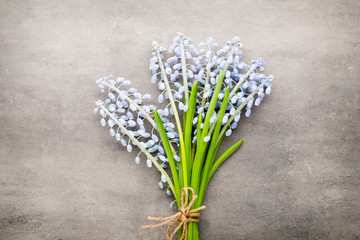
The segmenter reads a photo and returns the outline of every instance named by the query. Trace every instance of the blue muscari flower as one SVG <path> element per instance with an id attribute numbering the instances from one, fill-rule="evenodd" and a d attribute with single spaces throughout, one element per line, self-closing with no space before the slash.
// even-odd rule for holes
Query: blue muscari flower
<path id="1" fill-rule="evenodd" d="M 204 142 L 208 142 L 210 140 L 210 136 L 206 136 L 204 139 Z"/>
<path id="2" fill-rule="evenodd" d="M 152 163 L 150 159 L 147 159 L 146 163 L 149 168 L 152 167 Z"/>
<path id="3" fill-rule="evenodd" d="M 161 181 L 165 183 L 167 180 L 166 176 L 165 175 L 161 175 Z"/>
<path id="4" fill-rule="evenodd" d="M 178 58 L 175 56 L 168 58 L 167 63 L 172 64 L 176 64 L 178 62 Z"/>
<path id="5" fill-rule="evenodd" d="M 238 98 L 237 96 L 233 96 L 231 99 L 231 103 L 234 104 L 237 102 Z"/>
<path id="6" fill-rule="evenodd" d="M 135 127 L 136 126 L 136 122 L 132 120 L 129 120 L 128 123 L 129 127 Z"/>
<path id="7" fill-rule="evenodd" d="M 138 164 L 140 163 L 140 158 L 137 156 L 135 159 L 135 163 Z"/>
<path id="8" fill-rule="evenodd" d="M 148 148 L 147 144 L 143 142 L 140 142 L 140 146 L 144 148 Z M 136 136 L 136 135 L 135 134 L 135 136 Z"/>
<path id="9" fill-rule="evenodd" d="M 183 86 L 178 82 L 176 82 L 175 81 L 174 86 L 179 89 L 179 88 Z"/>
<path id="10" fill-rule="evenodd" d="M 149 153 L 153 153 L 157 151 L 157 150 L 154 146 L 153 148 L 149 148 L 148 151 Z"/>
<path id="11" fill-rule="evenodd" d="M 241 114 L 239 114 L 234 117 L 234 121 L 237 122 L 240 120 Z"/>
<path id="12" fill-rule="evenodd" d="M 249 109 L 251 108 L 247 109 L 246 113 L 245 111 L 245 116 L 248 117 L 250 117 L 251 113 L 251 109 Z"/>
<path id="13" fill-rule="evenodd" d="M 191 65 L 190 68 L 192 72 L 197 72 L 197 68 L 193 65 Z"/>
<path id="14" fill-rule="evenodd" d="M 247 107 L 251 109 L 253 105 L 254 101 L 252 98 L 251 100 L 249 100 L 248 104 L 247 102 Z"/>
<path id="15" fill-rule="evenodd" d="M 108 96 L 110 100 L 114 102 L 115 100 L 116 102 L 116 98 L 114 94 L 110 92 L 109 94 L 108 92 Z"/>
<path id="16" fill-rule="evenodd" d="M 219 93 L 218 98 L 220 100 L 222 100 L 224 96 L 224 93 Z"/>
<path id="17" fill-rule="evenodd" d="M 182 94 L 181 94 L 178 92 L 177 92 L 173 95 L 174 97 L 174 99 L 182 99 Z"/>
<path id="18" fill-rule="evenodd" d="M 160 154 L 164 154 L 165 153 L 164 148 L 158 145 L 158 151 Z"/>
<path id="19" fill-rule="evenodd" d="M 161 103 L 162 103 L 164 99 L 163 95 L 159 95 L 158 98 L 158 102 Z"/>
<path id="20" fill-rule="evenodd" d="M 116 133 L 115 136 L 117 141 L 120 141 L 121 139 L 121 135 L 118 133 Z"/>
<path id="21" fill-rule="evenodd" d="M 158 82 L 157 81 L 157 79 L 156 75 L 153 75 L 151 78 L 151 82 L 154 83 Z"/>
<path id="22" fill-rule="evenodd" d="M 108 122 L 109 127 L 112 128 L 116 123 L 111 119 L 109 119 Z M 119 118 L 119 117 L 116 113 L 112 113 L 112 114 L 115 118 Z"/>
<path id="23" fill-rule="evenodd" d="M 215 113 L 214 114 L 210 119 L 210 123 L 214 123 L 216 121 L 217 117 Z"/>
<path id="24" fill-rule="evenodd" d="M 245 97 L 243 97 L 239 100 L 243 103 L 245 103 L 247 100 L 247 98 Z"/>
<path id="25" fill-rule="evenodd" d="M 228 114 L 225 114 L 222 119 L 222 124 L 225 124 L 228 120 Z"/>
<path id="26" fill-rule="evenodd" d="M 155 135 L 151 135 L 151 137 L 153 141 L 158 142 L 159 140 L 157 136 Z"/>
<path id="27" fill-rule="evenodd" d="M 168 132 L 167 135 L 168 138 L 171 139 L 175 137 L 175 136 L 172 132 Z"/>
<path id="28" fill-rule="evenodd" d="M 163 189 L 164 187 L 163 183 L 160 181 L 158 184 L 160 189 Z"/>
<path id="29" fill-rule="evenodd" d="M 243 88 L 246 89 L 249 87 L 249 82 L 247 81 L 245 81 L 242 85 Z"/>
<path id="30" fill-rule="evenodd" d="M 271 92 L 271 87 L 268 87 L 266 90 L 266 94 L 269 95 Z"/>
<path id="31" fill-rule="evenodd" d="M 228 129 L 225 134 L 226 136 L 230 136 L 232 134 L 232 130 L 230 129 Z"/>
<path id="32" fill-rule="evenodd" d="M 218 55 L 224 54 L 222 53 L 226 52 L 222 49 L 219 50 L 215 53 Z"/>
<path id="33" fill-rule="evenodd" d="M 255 103 L 255 106 L 259 106 L 261 102 L 261 98 L 258 97 L 255 101 L 254 105 Z"/>
<path id="34" fill-rule="evenodd" d="M 165 88 L 165 84 L 163 82 L 159 82 L 158 85 L 159 90 L 164 90 Z"/>
<path id="35" fill-rule="evenodd" d="M 110 134 L 111 136 L 115 136 L 115 130 L 112 128 L 110 128 Z"/>
<path id="36" fill-rule="evenodd" d="M 173 65 L 173 69 L 178 70 L 180 70 L 182 66 L 181 63 L 176 63 L 178 64 Z"/>
<path id="37" fill-rule="evenodd" d="M 148 140 L 146 144 L 148 148 L 149 148 L 155 145 L 155 141 L 151 140 Z"/>
<path id="38" fill-rule="evenodd" d="M 127 145 L 127 151 L 130 152 L 132 151 L 132 146 L 131 145 Z"/>
<path id="39" fill-rule="evenodd" d="M 168 68 L 167 66 L 165 70 L 166 74 L 171 74 L 172 72 L 171 67 L 170 69 L 170 65 Z"/>
<path id="40" fill-rule="evenodd" d="M 183 93 L 185 89 L 184 85 L 183 87 L 182 85 L 179 89 L 179 93 Z"/>
<path id="41" fill-rule="evenodd" d="M 100 122 L 102 126 L 106 126 L 106 120 L 102 118 L 100 121 Z"/>

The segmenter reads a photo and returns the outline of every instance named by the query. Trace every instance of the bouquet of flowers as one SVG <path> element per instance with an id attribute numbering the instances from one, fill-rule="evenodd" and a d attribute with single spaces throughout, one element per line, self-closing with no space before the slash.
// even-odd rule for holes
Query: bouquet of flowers
<path id="1" fill-rule="evenodd" d="M 208 184 L 218 167 L 241 146 L 243 139 L 239 140 L 221 154 L 216 154 L 225 136 L 230 136 L 237 126 L 242 114 L 250 118 L 252 106 L 259 106 L 266 94 L 271 94 L 273 76 L 264 74 L 264 61 L 260 58 L 253 60 L 249 65 L 241 61 L 243 45 L 240 41 L 239 37 L 235 37 L 222 47 L 211 38 L 195 47 L 190 38 L 179 32 L 168 50 L 170 57 L 166 49 L 156 42 L 152 43 L 152 55 L 149 65 L 152 74 L 151 82 L 155 83 L 160 91 L 157 101 L 162 104 L 166 99 L 169 103 L 163 109 L 146 103 L 152 97 L 148 94 L 139 93 L 135 88 L 128 87 L 131 82 L 120 77 L 115 79 L 111 76 L 95 80 L 102 93 L 106 93 L 108 97 L 105 101 L 98 100 L 94 112 L 99 112 L 102 117 L 100 121 L 101 125 L 110 127 L 109 133 L 130 152 L 136 147 L 139 152 L 135 160 L 136 164 L 140 164 L 142 158 L 146 159 L 146 164 L 149 168 L 154 166 L 160 171 L 160 180 L 158 184 L 160 189 L 164 189 L 167 182 L 166 194 L 175 198 L 170 207 L 177 205 L 178 211 L 172 216 L 161 218 L 149 217 L 150 220 L 163 221 L 158 224 L 142 227 L 149 228 L 169 224 L 167 231 L 167 238 L 171 239 L 178 232 L 178 239 L 200 239 L 198 225 L 201 210 L 205 208 L 202 204 Z"/>

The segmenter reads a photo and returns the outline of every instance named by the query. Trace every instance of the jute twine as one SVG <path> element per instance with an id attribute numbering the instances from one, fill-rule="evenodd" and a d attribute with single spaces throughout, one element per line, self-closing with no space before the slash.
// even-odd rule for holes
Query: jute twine
<path id="1" fill-rule="evenodd" d="M 194 191 L 191 187 L 181 189 L 181 206 L 178 212 L 172 216 L 166 217 L 148 217 L 149 220 L 164 221 L 164 222 L 157 224 L 153 225 L 141 226 L 141 228 L 152 228 L 162 226 L 171 223 L 168 227 L 166 232 L 168 240 L 172 240 L 172 239 L 176 232 L 183 226 L 182 235 L 180 240 L 187 240 L 187 236 L 188 228 L 187 224 L 190 222 L 199 222 L 200 213 L 198 211 L 205 209 L 205 205 L 195 209 L 191 209 L 191 208 L 195 201 L 197 197 Z M 179 221 L 179 224 L 170 236 L 170 231 L 173 225 Z M 189 197 L 189 189 L 192 193 L 192 199 L 190 203 L 188 203 Z"/>

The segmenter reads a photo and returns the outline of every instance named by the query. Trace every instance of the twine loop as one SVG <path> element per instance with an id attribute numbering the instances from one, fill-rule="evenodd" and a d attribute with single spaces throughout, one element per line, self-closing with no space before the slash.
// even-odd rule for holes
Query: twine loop
<path id="1" fill-rule="evenodd" d="M 180 240 L 187 240 L 187 234 L 188 228 L 187 224 L 190 222 L 199 222 L 200 213 L 198 211 L 205 209 L 205 205 L 195 209 L 191 209 L 191 208 L 195 201 L 197 197 L 194 191 L 191 187 L 181 189 L 181 206 L 178 212 L 172 216 L 166 217 L 148 217 L 149 220 L 164 221 L 161 223 L 153 225 L 141 226 L 141 228 L 150 228 L 159 227 L 170 223 L 167 229 L 167 239 L 170 240 L 172 239 L 176 232 L 178 232 L 181 227 L 183 227 L 182 234 Z M 179 221 L 179 224 L 172 233 L 170 236 L 170 231 L 173 225 Z M 189 199 L 189 195 L 188 191 L 192 191 L 192 200 L 188 204 Z"/>

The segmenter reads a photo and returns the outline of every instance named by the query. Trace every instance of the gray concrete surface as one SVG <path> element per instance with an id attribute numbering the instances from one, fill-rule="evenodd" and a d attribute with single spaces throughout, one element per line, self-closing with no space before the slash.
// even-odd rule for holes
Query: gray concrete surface
<path id="1" fill-rule="evenodd" d="M 276 76 L 273 92 L 253 113 L 252 118 L 241 120 L 241 126 L 233 136 L 225 141 L 225 146 L 239 138 L 244 138 L 245 142 L 241 149 L 221 167 L 209 187 L 205 201 L 208 208 L 203 212 L 200 225 L 202 239 L 360 239 L 360 150 L 359 146 L 360 128 L 359 120 L 360 60 L 360 1 L 275 1 L 121 1 L 0 1 L 0 6 L 1 123 L 0 172 L 0 239 L 9 240 L 50 239 L 164 239 L 165 228 L 141 230 L 140 225 L 147 224 L 146 215 L 167 215 L 174 212 L 168 207 L 171 200 L 157 185 L 159 175 L 156 170 L 134 164 L 135 153 L 129 154 L 115 142 L 99 124 L 98 119 L 92 112 L 95 100 L 101 97 L 94 83 L 95 79 L 110 73 L 130 79 L 135 87 L 157 94 L 156 87 L 149 82 L 148 62 L 152 39 L 169 46 L 175 33 L 181 30 L 197 43 L 212 35 L 220 44 L 238 34 L 245 45 L 244 54 L 248 60 L 260 56 L 266 60 L 266 72 Z"/>

